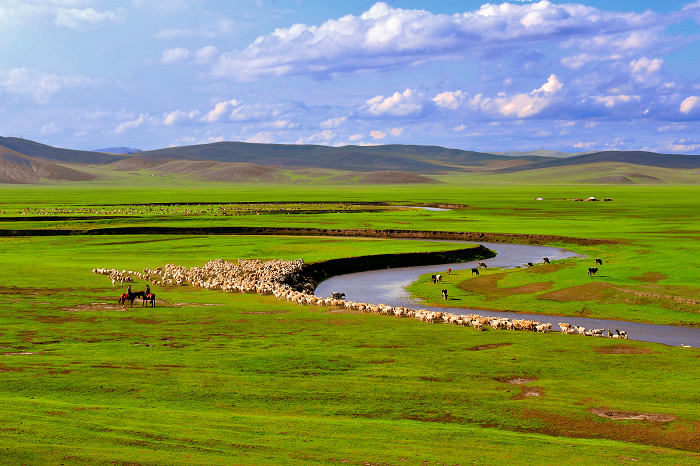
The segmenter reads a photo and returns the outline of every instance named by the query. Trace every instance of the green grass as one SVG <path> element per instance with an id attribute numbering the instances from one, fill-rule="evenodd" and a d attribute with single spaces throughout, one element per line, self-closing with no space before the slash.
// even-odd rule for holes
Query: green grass
<path id="1" fill-rule="evenodd" d="M 120 310 L 115 303 L 118 294 L 106 277 L 91 274 L 92 267 L 138 269 L 173 263 L 198 266 L 213 258 L 303 258 L 308 262 L 347 256 L 464 247 L 447 243 L 339 238 L 220 236 L 117 235 L 93 236 L 0 238 L 0 462 L 14 464 L 66 463 L 215 464 L 401 463 L 604 464 L 632 461 L 677 464 L 699 463 L 700 389 L 697 384 L 698 350 L 647 343 L 501 331 L 476 332 L 472 329 L 284 303 L 270 297 L 178 288 L 155 288 L 159 307 Z M 561 245 L 606 262 L 595 282 L 604 286 L 697 297 L 698 218 L 695 212 L 698 187 L 578 187 L 498 185 L 395 187 L 266 187 L 194 184 L 185 189 L 157 185 L 147 188 L 86 185 L 0 187 L 0 210 L 140 202 L 226 202 L 296 200 L 392 201 L 397 204 L 442 202 L 468 205 L 446 213 L 411 210 L 329 214 L 267 214 L 230 217 L 174 215 L 133 219 L 0 222 L 0 228 L 92 228 L 135 225 L 210 226 L 307 226 L 323 228 L 372 228 L 529 233 L 616 240 L 615 245 Z M 451 296 L 488 307 L 578 315 L 584 306 L 591 315 L 668 323 L 697 322 L 697 306 L 671 310 L 662 302 L 619 302 L 615 295 L 587 302 L 537 299 L 540 294 L 593 282 L 585 274 L 591 258 L 529 269 L 485 272 L 477 281 L 503 272 L 495 286 L 508 289 L 552 281 L 547 291 L 502 293 L 467 285 L 473 279 L 464 272 L 446 277 Z M 673 415 L 668 422 L 605 419 L 590 413 L 591 409 Z M 614 197 L 612 203 L 574 203 L 557 197 Z M 512 385 L 503 380 L 513 377 L 533 378 L 527 385 Z M 527 389 L 541 396 L 520 397 Z"/>

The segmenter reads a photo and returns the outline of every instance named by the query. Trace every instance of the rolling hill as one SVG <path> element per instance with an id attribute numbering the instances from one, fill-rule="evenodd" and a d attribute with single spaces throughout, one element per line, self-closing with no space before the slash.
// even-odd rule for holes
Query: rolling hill
<path id="1" fill-rule="evenodd" d="M 103 152 L 84 151 L 58 148 L 19 138 L 0 137 L 0 183 L 28 183 L 43 180 L 87 180 L 97 178 L 113 179 L 120 172 L 173 176 L 219 182 L 331 183 L 340 184 L 377 183 L 426 183 L 438 181 L 446 176 L 452 180 L 471 173 L 477 176 L 484 175 L 494 181 L 500 178 L 513 182 L 566 182 L 608 184 L 700 183 L 700 155 L 663 154 L 638 151 L 610 151 L 568 155 L 552 151 L 521 152 L 519 156 L 460 150 L 436 146 L 396 145 L 335 147 L 315 145 L 260 144 L 239 142 L 224 142 L 159 149 L 119 155 Z M 120 151 L 127 148 L 111 148 Z"/>

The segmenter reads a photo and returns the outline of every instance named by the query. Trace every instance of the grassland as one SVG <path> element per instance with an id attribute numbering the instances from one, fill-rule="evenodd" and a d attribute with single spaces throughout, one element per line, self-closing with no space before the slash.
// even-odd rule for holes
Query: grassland
<path id="1" fill-rule="evenodd" d="M 688 464 L 700 462 L 700 421 L 697 350 L 646 343 L 468 329 L 280 302 L 271 297 L 219 293 L 185 288 L 154 289 L 162 300 L 156 308 L 119 309 L 111 282 L 89 271 L 94 266 L 137 269 L 172 263 L 197 266 L 213 258 L 271 258 L 317 260 L 374 253 L 448 249 L 448 244 L 350 238 L 119 235 L 0 239 L 0 463 L 266 464 L 351 463 L 533 463 L 607 464 L 625 462 Z M 606 262 L 596 283 L 697 298 L 698 219 L 695 210 L 699 187 L 551 187 L 512 185 L 458 185 L 406 187 L 295 188 L 199 185 L 180 190 L 166 184 L 148 188 L 105 186 L 0 187 L 4 217 L 14 216 L 19 210 L 167 202 L 386 201 L 396 204 L 464 203 L 464 208 L 441 213 L 409 209 L 288 214 L 262 211 L 232 216 L 147 213 L 116 218 L 0 221 L 3 229 L 92 228 L 147 225 L 280 226 L 503 232 L 609 239 L 610 245 L 560 245 Z M 697 320 L 697 305 L 673 310 L 658 302 L 608 302 L 607 296 L 584 301 L 538 299 L 539 293 L 527 292 L 533 283 L 555 282 L 546 292 L 569 289 L 592 282 L 584 273 L 590 259 L 509 271 L 490 271 L 482 277 L 490 286 L 470 287 L 471 278 L 449 284 L 455 295 L 488 307 L 531 310 L 530 305 L 549 306 L 547 312 L 579 314 L 584 305 L 591 315 L 693 325 Z M 578 203 L 563 199 L 591 195 L 614 198 L 610 203 Z"/>

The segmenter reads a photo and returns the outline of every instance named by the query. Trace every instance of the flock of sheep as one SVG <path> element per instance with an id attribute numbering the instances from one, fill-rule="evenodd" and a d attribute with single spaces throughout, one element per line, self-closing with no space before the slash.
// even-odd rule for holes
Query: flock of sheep
<path id="1" fill-rule="evenodd" d="M 211 290 L 220 290 L 228 292 L 253 292 L 265 295 L 273 295 L 278 298 L 299 304 L 338 307 L 363 312 L 412 318 L 426 322 L 470 326 L 477 330 L 499 329 L 531 331 L 544 333 L 552 331 L 552 324 L 522 319 L 512 319 L 500 317 L 487 317 L 475 314 L 462 315 L 444 312 L 421 309 L 416 310 L 403 307 L 394 307 L 382 304 L 359 303 L 335 297 L 323 298 L 306 291 L 299 291 L 297 287 L 290 285 L 290 277 L 299 276 L 304 264 L 302 259 L 291 261 L 278 260 L 268 261 L 239 259 L 236 263 L 219 259 L 208 262 L 205 266 L 188 268 L 180 265 L 170 264 L 154 269 L 145 269 L 141 272 L 100 268 L 93 269 L 93 273 L 107 275 L 114 281 L 122 283 L 133 281 L 134 276 L 160 286 L 193 286 Z M 589 330 L 566 323 L 559 323 L 561 331 L 566 334 L 577 334 L 593 336 L 604 336 L 604 329 Z M 618 331 L 613 335 L 609 330 L 607 336 L 615 338 L 628 338 L 625 332 Z"/>

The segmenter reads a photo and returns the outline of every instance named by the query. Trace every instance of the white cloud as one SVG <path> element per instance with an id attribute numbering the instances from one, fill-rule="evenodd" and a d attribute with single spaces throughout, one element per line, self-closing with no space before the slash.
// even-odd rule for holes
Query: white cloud
<path id="1" fill-rule="evenodd" d="M 446 108 L 452 110 L 456 110 L 461 107 L 464 101 L 467 97 L 463 91 L 460 90 L 456 91 L 449 91 L 443 92 L 437 95 L 432 99 L 435 104 L 439 107 Z"/>
<path id="2" fill-rule="evenodd" d="M 245 142 L 252 143 L 265 143 L 267 144 L 274 143 L 274 135 L 270 132 L 259 132 L 254 135 L 246 139 Z"/>
<path id="3" fill-rule="evenodd" d="M 388 131 L 394 136 L 399 136 L 403 133 L 404 129 L 405 128 L 399 127 L 395 127 L 393 128 L 392 128 Z"/>
<path id="4" fill-rule="evenodd" d="M 386 133 L 384 131 L 376 130 L 372 130 L 369 134 L 373 139 L 378 140 L 382 139 L 386 137 Z"/>
<path id="5" fill-rule="evenodd" d="M 395 92 L 393 95 L 386 97 L 379 95 L 367 100 L 368 110 L 371 114 L 378 116 L 386 114 L 397 116 L 404 116 L 417 113 L 422 109 L 424 99 L 422 95 L 411 89 L 407 89 L 402 92 Z"/>
<path id="6" fill-rule="evenodd" d="M 619 104 L 623 104 L 639 102 L 642 98 L 638 95 L 629 95 L 622 94 L 618 95 L 594 96 L 590 99 L 596 103 L 601 104 L 608 108 L 612 108 L 618 106 Z"/>
<path id="7" fill-rule="evenodd" d="M 634 73 L 640 73 L 649 74 L 654 73 L 660 70 L 663 64 L 663 60 L 658 58 L 649 59 L 648 57 L 641 57 L 641 58 L 632 60 L 630 63 L 630 67 Z"/>
<path id="8" fill-rule="evenodd" d="M 356 142 L 362 140 L 364 136 L 363 134 L 354 134 L 350 136 L 349 135 L 348 140 L 352 142 Z"/>
<path id="9" fill-rule="evenodd" d="M 195 64 L 200 65 L 211 63 L 219 53 L 217 48 L 213 45 L 209 45 L 198 49 L 194 53 L 194 60 Z"/>
<path id="10" fill-rule="evenodd" d="M 262 75 L 308 74 L 321 76 L 360 71 L 391 69 L 401 66 L 420 64 L 432 60 L 451 60 L 487 54 L 490 50 L 508 48 L 516 52 L 533 43 L 562 43 L 568 40 L 573 44 L 580 43 L 582 38 L 599 35 L 601 46 L 634 48 L 649 27 L 661 20 L 662 16 L 649 11 L 641 13 L 606 11 L 576 3 L 554 4 L 546 0 L 535 3 L 519 4 L 484 4 L 477 10 L 450 15 L 434 14 L 425 10 L 393 8 L 385 3 L 377 3 L 359 16 L 348 15 L 316 25 L 296 24 L 259 37 L 245 49 L 224 54 L 212 70 L 214 76 L 251 80 Z M 626 39 L 616 45 L 608 36 L 615 37 L 625 33 Z"/>
<path id="11" fill-rule="evenodd" d="M 94 84 L 95 80 L 82 76 L 63 76 L 47 73 L 43 73 L 37 70 L 29 68 L 22 67 L 20 68 L 14 68 L 7 71 L 0 71 L 0 90 L 12 94 L 31 96 L 37 103 L 48 103 L 51 96 L 67 88 L 83 87 Z"/>
<path id="12" fill-rule="evenodd" d="M 58 134 L 62 132 L 62 130 L 56 123 L 52 122 L 42 126 L 40 130 L 41 134 L 48 135 L 53 135 Z"/>
<path id="13" fill-rule="evenodd" d="M 680 106 L 679 111 L 687 115 L 696 112 L 694 111 L 700 110 L 700 97 L 696 96 L 689 96 L 683 100 Z"/>
<path id="14" fill-rule="evenodd" d="M 463 124 L 462 124 L 452 127 L 452 131 L 457 132 L 462 132 L 467 129 L 467 126 Z"/>
<path id="15" fill-rule="evenodd" d="M 201 115 L 199 111 L 195 110 L 187 112 L 179 110 L 175 110 L 170 112 L 166 112 L 163 117 L 163 125 L 170 126 L 183 121 L 190 121 L 195 119 Z"/>
<path id="16" fill-rule="evenodd" d="M 235 99 L 231 99 L 231 100 L 220 102 L 216 104 L 214 108 L 210 111 L 203 117 L 202 116 L 202 121 L 206 122 L 211 123 L 218 121 L 226 114 L 230 112 L 236 106 L 240 105 L 240 101 Z"/>
<path id="17" fill-rule="evenodd" d="M 511 98 L 505 97 L 500 97 L 481 105 L 488 107 L 492 104 L 495 105 L 500 113 L 506 116 L 516 116 L 519 118 L 524 118 L 536 115 L 551 105 L 555 98 L 555 96 L 563 87 L 563 85 L 554 74 L 551 74 L 548 79 L 541 87 L 526 94 L 519 94 Z"/>
<path id="18" fill-rule="evenodd" d="M 129 129 L 137 128 L 143 124 L 147 119 L 149 115 L 142 113 L 136 118 L 132 120 L 126 121 L 119 124 L 115 130 L 115 133 L 119 134 Z"/>
<path id="19" fill-rule="evenodd" d="M 182 61 L 187 60 L 191 56 L 192 52 L 187 48 L 180 48 L 175 48 L 167 49 L 163 51 L 161 61 L 165 64 L 171 64 Z"/>
<path id="20" fill-rule="evenodd" d="M 60 8 L 56 13 L 54 24 L 70 28 L 77 28 L 95 25 L 98 23 L 119 21 L 123 18 L 119 13 L 112 11 L 107 11 L 101 12 L 91 8 L 86 8 L 82 9 L 76 8 Z"/>
<path id="21" fill-rule="evenodd" d="M 325 120 L 320 123 L 320 127 L 323 128 L 337 128 L 343 124 L 347 121 L 347 117 L 335 117 L 337 118 L 332 118 Z"/>

